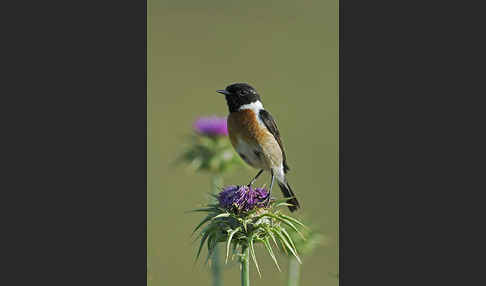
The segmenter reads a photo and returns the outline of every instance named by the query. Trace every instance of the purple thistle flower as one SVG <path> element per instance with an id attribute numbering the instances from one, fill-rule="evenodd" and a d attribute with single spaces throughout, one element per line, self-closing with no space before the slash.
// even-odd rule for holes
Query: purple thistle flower
<path id="1" fill-rule="evenodd" d="M 227 124 L 227 120 L 223 117 L 212 116 L 210 117 L 201 117 L 196 120 L 193 125 L 194 130 L 199 133 L 203 135 L 210 136 L 228 136 Z"/>
<path id="2" fill-rule="evenodd" d="M 265 188 L 259 188 L 253 189 L 251 186 L 249 187 L 245 185 L 243 186 L 229 186 L 225 188 L 220 192 L 218 197 L 220 206 L 221 207 L 227 210 L 232 210 L 235 208 L 239 211 L 243 211 L 247 212 L 257 207 L 264 207 L 270 198 L 269 193 Z"/>

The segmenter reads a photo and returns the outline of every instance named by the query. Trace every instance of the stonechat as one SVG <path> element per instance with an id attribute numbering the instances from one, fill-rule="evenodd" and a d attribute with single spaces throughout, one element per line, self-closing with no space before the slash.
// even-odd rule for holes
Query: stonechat
<path id="1" fill-rule="evenodd" d="M 288 198 L 289 208 L 292 212 L 301 207 L 299 203 L 286 179 L 286 174 L 289 170 L 283 145 L 278 128 L 274 119 L 268 111 L 264 109 L 259 95 L 253 87 L 246 83 L 235 83 L 228 86 L 223 90 L 217 90 L 217 92 L 225 95 L 228 108 L 230 113 L 227 119 L 228 132 L 231 143 L 241 158 L 249 165 L 260 170 L 257 174 L 251 181 L 249 185 L 252 185 L 264 170 L 270 171 L 271 175 L 270 192 L 276 179 L 284 197 Z"/>

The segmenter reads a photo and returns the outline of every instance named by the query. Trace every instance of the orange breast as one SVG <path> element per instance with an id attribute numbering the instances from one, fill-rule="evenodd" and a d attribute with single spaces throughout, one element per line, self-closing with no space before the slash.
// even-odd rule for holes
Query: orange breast
<path id="1" fill-rule="evenodd" d="M 247 163 L 256 168 L 270 169 L 273 168 L 279 168 L 282 163 L 282 153 L 278 143 L 266 127 L 261 125 L 258 121 L 257 115 L 251 109 L 247 109 L 231 113 L 228 117 L 228 131 L 231 142 L 236 151 L 245 156 Z M 255 151 L 259 151 L 264 156 L 260 157 L 255 157 Z M 246 144 L 240 144 L 242 139 Z"/>
<path id="2" fill-rule="evenodd" d="M 245 109 L 240 111 L 231 113 L 228 117 L 227 122 L 229 135 L 232 145 L 236 148 L 239 138 L 251 144 L 257 144 L 263 140 L 265 136 L 268 136 L 268 131 L 260 126 L 258 122 L 257 115 L 253 111 L 249 109 Z"/>

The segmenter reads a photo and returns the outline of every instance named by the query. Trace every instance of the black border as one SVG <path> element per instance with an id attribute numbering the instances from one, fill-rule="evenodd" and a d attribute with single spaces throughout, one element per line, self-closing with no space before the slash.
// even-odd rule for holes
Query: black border
<path id="1" fill-rule="evenodd" d="M 484 130 L 484 118 L 479 120 L 485 105 L 478 103 L 485 93 L 483 81 L 477 78 L 482 73 L 485 45 L 479 43 L 478 35 L 483 34 L 484 20 L 480 8 L 468 3 L 448 3 L 434 4 L 430 1 L 408 2 L 389 2 L 340 0 L 340 285 L 445 285 L 484 284 L 483 271 L 477 271 L 482 262 L 474 260 L 484 251 L 477 226 L 485 224 L 476 211 L 485 208 L 477 190 L 484 190 L 483 176 L 478 174 L 478 170 L 485 170 L 478 154 L 484 154 L 484 139 L 479 139 L 478 130 Z"/>
<path id="2" fill-rule="evenodd" d="M 1 285 L 24 285 L 37 284 L 62 285 L 146 285 L 147 281 L 147 221 L 147 176 L 147 5 L 145 0 L 128 1 L 64 2 L 21 3 L 4 9 L 12 18 L 2 41 L 8 50 L 3 65 L 7 74 L 2 85 L 8 89 L 1 96 L 8 101 L 2 105 L 4 121 L 8 126 L 2 134 L 6 153 L 1 159 L 7 171 L 2 178 L 2 191 L 16 198 L 1 200 L 12 208 L 3 215 L 8 222 L 2 230 L 5 245 L 12 253 L 1 253 L 6 267 L 1 279 L 12 279 Z"/>

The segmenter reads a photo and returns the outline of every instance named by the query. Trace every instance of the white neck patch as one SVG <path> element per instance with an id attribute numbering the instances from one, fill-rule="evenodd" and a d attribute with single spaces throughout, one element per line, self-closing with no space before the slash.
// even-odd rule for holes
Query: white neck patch
<path id="1" fill-rule="evenodd" d="M 262 121 L 259 116 L 259 114 L 260 110 L 264 109 L 262 104 L 258 99 L 257 101 L 247 104 L 240 106 L 239 111 L 248 109 L 253 111 L 255 113 L 257 120 L 262 127 L 265 127 L 264 123 Z"/>
<path id="2" fill-rule="evenodd" d="M 251 110 L 256 113 L 257 115 L 262 108 L 263 110 L 263 106 L 262 104 L 258 99 L 257 101 L 247 104 L 240 106 L 239 109 L 240 110 L 250 109 Z"/>

